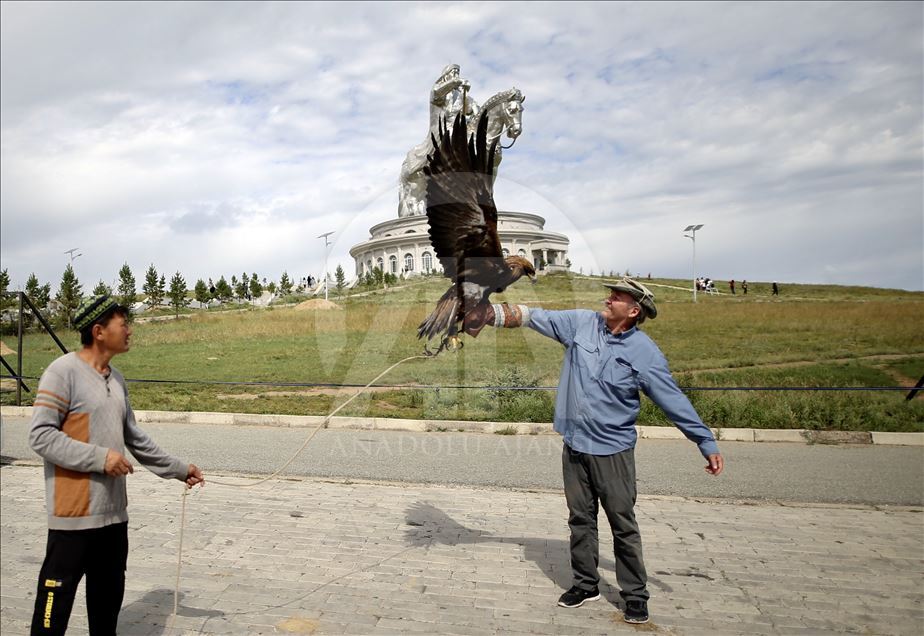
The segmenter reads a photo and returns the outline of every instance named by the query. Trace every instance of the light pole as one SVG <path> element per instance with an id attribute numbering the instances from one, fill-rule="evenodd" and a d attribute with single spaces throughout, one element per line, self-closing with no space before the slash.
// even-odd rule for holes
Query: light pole
<path id="1" fill-rule="evenodd" d="M 318 236 L 317 238 L 323 238 L 325 242 L 324 265 L 324 278 L 325 296 L 325 300 L 328 300 L 328 275 L 327 268 L 328 250 L 328 246 L 331 244 L 327 238 L 335 232 L 331 231 Z"/>
<path id="2" fill-rule="evenodd" d="M 74 248 L 63 252 L 69 255 L 71 267 L 73 264 L 74 260 L 82 255 L 82 253 L 76 254 L 73 254 L 81 248 Z"/>
<path id="3" fill-rule="evenodd" d="M 687 226 L 684 230 L 684 232 L 691 232 L 691 234 L 684 234 L 685 237 L 691 239 L 693 244 L 693 299 L 694 303 L 697 302 L 697 290 L 696 267 L 696 252 L 695 245 L 696 231 L 704 227 L 704 224 L 695 224 Z"/>

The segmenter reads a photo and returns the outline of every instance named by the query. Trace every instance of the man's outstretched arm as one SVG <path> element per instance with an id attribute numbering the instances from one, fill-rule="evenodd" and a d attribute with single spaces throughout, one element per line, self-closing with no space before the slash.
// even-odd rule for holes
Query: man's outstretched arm
<path id="1" fill-rule="evenodd" d="M 464 332 L 474 337 L 478 335 L 486 324 L 494 327 L 513 328 L 526 326 L 567 346 L 572 342 L 576 331 L 577 317 L 581 312 L 574 310 L 547 310 L 540 308 L 531 308 L 526 305 L 511 305 L 504 303 L 491 305 L 479 305 L 465 316 L 463 323 Z"/>

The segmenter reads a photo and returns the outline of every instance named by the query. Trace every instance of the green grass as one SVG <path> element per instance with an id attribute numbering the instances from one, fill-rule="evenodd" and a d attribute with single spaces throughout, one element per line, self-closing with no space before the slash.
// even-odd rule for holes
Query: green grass
<path id="1" fill-rule="evenodd" d="M 303 389 L 204 384 L 200 381 L 365 384 L 390 364 L 421 352 L 415 329 L 448 285 L 442 278 L 415 280 L 395 289 L 335 300 L 344 311 L 297 311 L 290 307 L 247 311 L 196 311 L 187 319 L 135 324 L 132 350 L 114 362 L 128 378 L 190 381 L 194 384 L 130 384 L 134 408 L 145 409 L 307 414 L 325 414 L 346 399 L 346 395 L 306 394 Z M 866 288 L 783 284 L 780 298 L 769 296 L 769 284 L 751 282 L 748 296 L 702 295 L 694 305 L 683 281 L 656 279 L 649 282 L 658 299 L 659 317 L 643 327 L 663 349 L 679 382 L 685 386 L 718 386 L 851 387 L 904 385 L 924 372 L 924 293 Z M 555 386 L 562 357 L 562 346 L 529 330 L 485 330 L 476 340 L 466 337 L 462 351 L 444 353 L 434 359 L 408 361 L 380 382 L 392 385 L 418 384 L 445 388 L 381 390 L 359 397 L 340 414 L 451 420 L 550 421 L 554 392 L 458 389 L 452 386 Z M 751 392 L 711 391 L 689 393 L 705 421 L 714 426 L 867 430 L 924 430 L 924 398 L 906 402 L 900 392 Z M 537 285 L 519 284 L 497 299 L 555 308 L 599 308 L 605 294 L 599 278 L 558 275 L 543 277 Z M 59 354 L 48 335 L 32 333 L 24 339 L 24 374 L 36 376 Z M 658 410 L 646 402 L 641 423 L 668 424 Z M 76 334 L 64 333 L 62 338 L 71 350 L 77 346 Z M 15 350 L 15 337 L 4 336 L 4 341 Z M 11 393 L 3 392 L 3 404 L 11 403 Z M 5 359 L 15 366 L 15 355 Z"/>

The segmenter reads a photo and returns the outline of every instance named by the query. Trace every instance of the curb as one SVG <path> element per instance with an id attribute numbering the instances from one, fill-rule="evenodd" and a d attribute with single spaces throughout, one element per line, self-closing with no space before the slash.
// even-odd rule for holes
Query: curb
<path id="1" fill-rule="evenodd" d="M 797 429 L 711 428 L 717 441 L 829 444 L 861 444 L 907 446 L 924 446 L 924 433 L 910 432 L 824 431 Z M 530 435 L 554 433 L 551 423 L 527 423 L 409 419 L 353 417 L 333 417 L 327 426 L 331 429 L 384 430 L 419 432 L 473 432 L 491 434 Z M 204 412 L 134 411 L 138 423 L 160 423 L 206 425 L 267 426 L 301 428 L 318 426 L 325 420 L 325 416 L 266 415 L 260 414 Z M 663 426 L 636 426 L 640 439 L 686 439 L 678 428 Z M 32 417 L 32 407 L 3 406 L 2 413 L 14 417 Z"/>

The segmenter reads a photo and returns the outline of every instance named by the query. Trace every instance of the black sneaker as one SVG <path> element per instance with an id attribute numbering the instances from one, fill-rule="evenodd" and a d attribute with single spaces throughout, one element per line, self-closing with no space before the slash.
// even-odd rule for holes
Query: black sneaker
<path id="1" fill-rule="evenodd" d="M 595 601 L 600 599 L 599 589 L 595 587 L 590 590 L 584 590 L 574 586 L 561 596 L 558 602 L 559 606 L 570 608 L 576 608 L 581 606 L 588 601 Z"/>
<path id="2" fill-rule="evenodd" d="M 649 615 L 646 601 L 627 601 L 626 605 L 626 609 L 624 613 L 624 621 L 628 623 L 637 624 L 647 623 L 649 619 Z"/>

